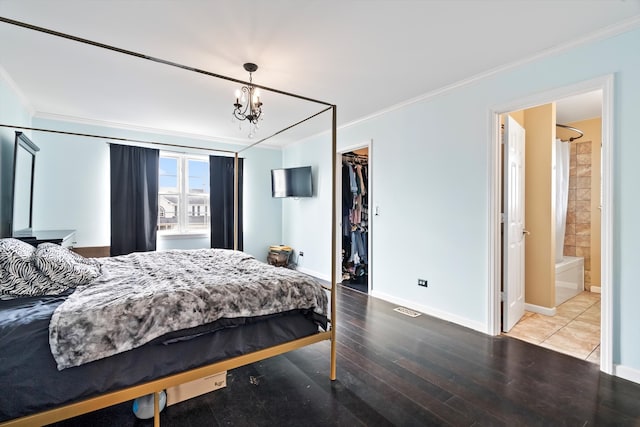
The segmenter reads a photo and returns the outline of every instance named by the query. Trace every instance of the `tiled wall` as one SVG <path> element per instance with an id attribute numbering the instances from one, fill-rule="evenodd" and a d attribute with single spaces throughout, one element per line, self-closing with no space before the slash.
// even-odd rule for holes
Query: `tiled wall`
<path id="1" fill-rule="evenodd" d="M 590 258 L 591 248 L 591 157 L 592 145 L 590 141 L 571 143 L 570 150 L 570 168 L 567 219 L 564 246 L 564 255 L 584 257 L 584 281 L 585 289 L 589 289 L 591 282 L 590 272 L 591 262 Z"/>

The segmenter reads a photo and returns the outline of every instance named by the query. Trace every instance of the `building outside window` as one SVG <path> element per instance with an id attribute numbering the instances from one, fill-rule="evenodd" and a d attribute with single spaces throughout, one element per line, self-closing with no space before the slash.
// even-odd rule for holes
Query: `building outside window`
<path id="1" fill-rule="evenodd" d="M 175 234 L 208 233 L 210 229 L 209 200 L 209 166 L 208 157 L 193 155 L 165 152 L 161 152 L 159 164 L 159 190 L 158 229 L 160 234 Z"/>

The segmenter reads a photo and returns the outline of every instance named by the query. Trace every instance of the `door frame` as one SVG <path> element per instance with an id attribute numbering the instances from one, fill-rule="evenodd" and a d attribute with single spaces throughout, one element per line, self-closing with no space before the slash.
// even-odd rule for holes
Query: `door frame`
<path id="1" fill-rule="evenodd" d="M 614 113 L 613 109 L 614 75 L 610 74 L 594 79 L 516 99 L 516 100 L 490 108 L 488 112 L 488 123 L 489 201 L 488 223 L 489 259 L 488 334 L 499 335 L 501 331 L 501 290 L 500 286 L 502 264 L 501 213 L 500 209 L 502 176 L 499 115 L 553 102 L 559 99 L 596 90 L 602 90 L 602 165 L 601 178 L 602 182 L 601 239 L 601 326 L 600 353 L 600 370 L 608 374 L 613 374 L 613 300 L 615 292 L 612 269 L 613 265 L 613 238 L 614 224 L 613 201 L 613 160 L 614 144 L 613 133 Z"/>
<path id="2" fill-rule="evenodd" d="M 336 208 L 336 230 L 333 231 L 336 233 L 336 265 L 341 267 L 336 269 L 336 283 L 342 282 L 342 183 L 342 174 L 341 167 L 343 154 L 357 149 L 368 148 L 368 166 L 367 189 L 367 199 L 369 208 L 368 217 L 367 247 L 368 267 L 367 273 L 368 277 L 367 290 L 370 295 L 373 288 L 373 271 L 372 242 L 373 228 L 372 226 L 374 214 L 373 209 L 373 188 L 372 184 L 373 180 L 372 168 L 373 150 L 373 139 L 368 141 L 343 147 L 336 151 L 336 164 L 341 166 L 336 168 L 336 186 L 336 200 L 335 204 Z"/>

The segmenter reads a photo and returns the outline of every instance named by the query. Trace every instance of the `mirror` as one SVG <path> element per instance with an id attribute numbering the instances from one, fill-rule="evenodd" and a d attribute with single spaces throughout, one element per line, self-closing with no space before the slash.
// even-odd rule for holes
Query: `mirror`
<path id="1" fill-rule="evenodd" d="M 32 230 L 33 185 L 36 153 L 39 149 L 32 141 L 21 132 L 16 131 L 14 153 L 12 220 L 12 224 L 11 228 L 13 237 L 27 237 L 31 236 Z"/>

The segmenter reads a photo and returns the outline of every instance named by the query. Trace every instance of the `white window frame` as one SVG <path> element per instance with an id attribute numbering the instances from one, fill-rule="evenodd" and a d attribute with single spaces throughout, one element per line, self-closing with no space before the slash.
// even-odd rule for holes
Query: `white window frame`
<path id="1" fill-rule="evenodd" d="M 189 193 L 188 182 L 189 170 L 188 165 L 190 160 L 199 161 L 209 163 L 209 157 L 186 153 L 180 153 L 161 151 L 160 158 L 172 158 L 177 160 L 177 192 L 160 192 L 160 187 L 158 196 L 167 195 L 174 195 L 178 197 L 178 224 L 177 228 L 168 230 L 157 230 L 159 236 L 187 236 L 210 235 L 210 222 L 207 229 L 189 230 L 188 225 L 188 197 L 202 195 L 199 193 Z M 210 208 L 205 208 L 204 212 L 210 214 Z M 210 193 L 206 195 L 210 199 Z"/>

